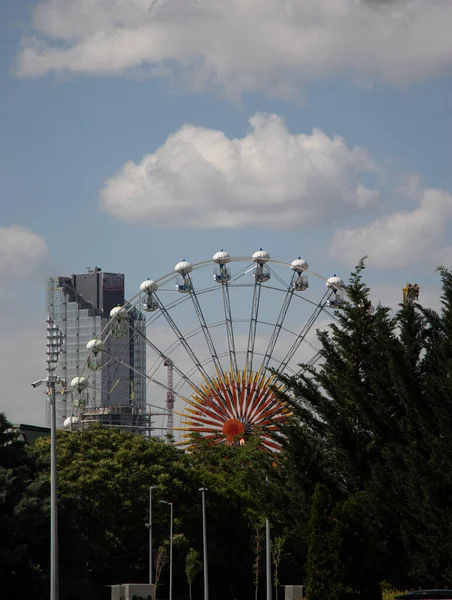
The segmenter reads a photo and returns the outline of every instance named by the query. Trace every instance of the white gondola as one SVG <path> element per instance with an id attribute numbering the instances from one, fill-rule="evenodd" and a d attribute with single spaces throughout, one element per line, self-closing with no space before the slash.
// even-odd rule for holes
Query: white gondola
<path id="1" fill-rule="evenodd" d="M 255 281 L 260 283 L 264 283 L 270 280 L 271 276 L 269 269 L 264 265 L 260 265 L 258 264 L 254 272 L 254 277 Z"/>
<path id="2" fill-rule="evenodd" d="M 264 283 L 270 280 L 271 276 L 270 271 L 266 264 L 270 259 L 270 254 L 261 249 L 253 254 L 252 259 L 256 264 L 256 266 L 253 275 L 256 282 L 260 283 Z"/>
<path id="3" fill-rule="evenodd" d="M 74 407 L 79 407 L 83 408 L 87 405 L 89 401 L 88 386 L 88 380 L 82 376 L 78 376 L 73 378 L 71 382 L 71 386 L 73 390 L 73 396 L 72 403 Z"/>
<path id="4" fill-rule="evenodd" d="M 304 275 L 298 275 L 298 277 L 293 281 L 292 285 L 296 292 L 297 291 L 304 291 L 309 288 L 308 277 Z"/>
<path id="5" fill-rule="evenodd" d="M 88 342 L 86 347 L 89 352 L 88 359 L 88 365 L 90 369 L 94 371 L 99 370 L 102 366 L 102 351 L 104 347 L 102 340 L 95 338 Z"/>
<path id="6" fill-rule="evenodd" d="M 127 311 L 124 307 L 118 306 L 113 308 L 110 312 L 110 316 L 112 319 L 112 325 L 111 332 L 113 336 L 119 338 L 128 336 L 129 330 L 128 315 Z"/>
<path id="7" fill-rule="evenodd" d="M 292 286 L 296 291 L 305 291 L 309 286 L 308 280 L 308 276 L 302 273 L 308 270 L 309 266 L 307 262 L 299 257 L 291 262 L 291 269 L 299 275 L 293 279 Z"/>
<path id="8" fill-rule="evenodd" d="M 158 287 L 157 283 L 149 279 L 143 282 L 140 286 L 140 291 L 144 294 L 144 298 L 142 300 L 142 309 L 147 312 L 152 312 L 158 309 L 159 306 L 154 294 L 157 291 Z"/>
<path id="9" fill-rule="evenodd" d="M 223 265 L 214 268 L 214 272 L 213 277 L 216 282 L 221 283 L 226 283 L 230 281 L 231 279 L 231 271 L 227 266 Z"/>
<path id="10" fill-rule="evenodd" d="M 222 250 L 214 255 L 212 260 L 218 265 L 214 267 L 213 274 L 214 281 L 221 284 L 228 283 L 231 279 L 231 270 L 226 266 L 231 260 L 229 253 Z"/>
<path id="11" fill-rule="evenodd" d="M 181 293 L 188 293 L 192 290 L 193 286 L 191 279 L 187 277 L 178 277 L 176 281 L 176 289 Z"/>
<path id="12" fill-rule="evenodd" d="M 325 304 L 329 307 L 340 307 L 343 303 L 345 299 L 344 286 L 344 281 L 338 276 L 335 275 L 326 280 L 326 286 L 327 288 L 332 290 L 334 294 L 333 298 L 332 298 Z"/>
<path id="13" fill-rule="evenodd" d="M 142 301 L 142 309 L 147 312 L 153 312 L 157 310 L 159 306 L 158 303 L 151 293 L 145 297 Z"/>
<path id="14" fill-rule="evenodd" d="M 80 424 L 80 420 L 77 416 L 72 416 L 67 418 L 64 421 L 63 426 L 65 430 L 69 430 L 72 428 L 78 428 L 79 424 Z"/>
<path id="15" fill-rule="evenodd" d="M 176 281 L 176 289 L 181 293 L 188 293 L 192 290 L 193 286 L 191 279 L 189 275 L 192 272 L 193 268 L 191 264 L 184 260 L 180 261 L 182 262 L 177 263 L 174 270 L 179 274 L 179 276 Z"/>

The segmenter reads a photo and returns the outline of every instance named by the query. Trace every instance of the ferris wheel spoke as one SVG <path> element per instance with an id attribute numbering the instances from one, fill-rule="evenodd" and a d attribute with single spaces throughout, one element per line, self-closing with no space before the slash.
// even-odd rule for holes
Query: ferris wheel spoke
<path id="1" fill-rule="evenodd" d="M 228 415 L 232 418 L 237 414 L 236 406 L 237 402 L 236 393 L 236 387 L 232 382 L 231 376 L 226 373 L 224 379 L 220 380 L 219 385 L 222 392 L 222 397 L 227 409 Z"/>
<path id="2" fill-rule="evenodd" d="M 245 363 L 245 373 L 252 373 L 254 350 L 258 320 L 261 292 L 262 286 L 261 282 L 256 279 L 254 287 L 250 319 L 247 348 Z"/>
<path id="3" fill-rule="evenodd" d="M 236 282 L 249 272 L 253 267 L 248 265 L 244 267 L 232 278 L 227 266 L 229 257 L 228 253 L 222 251 L 214 255 L 213 259 L 218 266 L 218 271 L 215 275 L 217 282 L 221 284 L 223 301 L 227 339 L 230 361 L 230 369 L 233 375 L 234 380 L 237 381 L 238 374 L 237 355 L 235 343 L 233 323 L 230 296 L 230 287 L 235 285 L 240 286 Z"/>
<path id="4" fill-rule="evenodd" d="M 287 366 L 311 329 L 317 319 L 322 312 L 325 305 L 332 293 L 330 290 L 327 290 L 309 318 L 294 342 L 280 364 L 276 372 L 281 373 Z"/>
<path id="5" fill-rule="evenodd" d="M 187 397 L 178 392 L 174 390 L 174 388 L 145 373 L 143 373 L 126 362 L 116 357 L 112 357 L 112 361 L 113 360 L 133 371 L 138 374 L 144 377 L 150 382 L 155 384 L 163 389 L 168 392 L 172 392 L 175 396 L 188 403 L 189 401 Z M 178 374 L 185 379 L 186 383 L 191 387 L 193 391 L 200 391 L 196 385 L 192 383 L 190 379 L 179 370 L 178 369 Z M 104 389 L 98 391 L 105 391 L 109 394 L 113 394 L 114 390 L 110 391 Z M 118 395 L 114 395 L 117 398 L 125 399 Z M 127 401 L 130 402 L 130 397 Z M 176 369 L 175 365 L 174 367 L 175 371 Z"/>
<path id="6" fill-rule="evenodd" d="M 250 386 L 248 396 L 251 400 L 247 405 L 246 412 L 245 410 L 244 418 L 251 421 L 253 414 L 255 408 L 257 408 L 258 404 L 266 392 L 266 384 L 269 382 L 263 382 L 260 386 L 260 390 L 258 387 L 258 381 L 260 374 L 259 370 L 254 376 Z"/>
<path id="7" fill-rule="evenodd" d="M 278 419 L 278 416 L 281 411 L 281 406 L 278 402 L 274 396 L 273 396 L 263 405 L 262 410 L 265 411 L 261 413 L 259 417 L 256 421 L 256 425 L 259 425 L 264 422 L 269 420 L 272 422 Z M 284 419 L 286 415 L 281 415 L 280 418 Z"/>
<path id="8" fill-rule="evenodd" d="M 261 379 L 265 376 L 268 366 L 281 331 L 286 318 L 289 307 L 294 295 L 295 289 L 294 284 L 295 280 L 298 276 L 298 273 L 294 272 L 286 292 L 270 339 L 262 362 L 261 371 Z"/>
<path id="9" fill-rule="evenodd" d="M 206 371 L 197 357 L 195 353 L 177 326 L 175 322 L 171 316 L 169 312 L 157 294 L 154 295 L 159 305 L 160 309 L 166 320 L 178 339 L 179 339 L 180 343 L 194 364 L 204 380 L 212 385 L 213 383 L 211 378 Z"/>
<path id="10" fill-rule="evenodd" d="M 229 284 L 226 282 L 222 284 L 222 293 L 226 327 L 227 340 L 230 358 L 230 367 L 235 379 L 237 376 L 238 371 L 237 362 L 237 358 L 234 335 L 230 297 L 229 290 Z"/>
<path id="11" fill-rule="evenodd" d="M 271 404 L 276 402 L 276 399 L 272 391 L 265 389 L 265 393 L 261 394 L 256 400 L 250 413 L 250 420 L 257 423 L 261 421 L 265 412 L 264 412 Z M 283 405 L 280 401 L 277 401 L 278 409 L 281 410 Z"/>
<path id="12" fill-rule="evenodd" d="M 190 283 L 190 295 L 192 299 L 193 304 L 208 348 L 214 364 L 218 376 L 223 375 L 223 370 L 220 362 L 218 356 L 210 331 L 205 318 L 194 287 L 190 276 L 186 276 Z"/>
<path id="13" fill-rule="evenodd" d="M 250 405 L 247 413 L 247 417 L 249 421 L 256 421 L 257 417 L 262 411 L 264 406 L 267 399 L 274 397 L 272 392 L 270 386 L 273 380 L 273 377 L 268 379 L 265 383 L 265 385 L 261 385 L 259 392 L 255 394 L 255 397 L 253 401 Z"/>
<path id="14" fill-rule="evenodd" d="M 216 411 L 224 418 L 229 418 L 232 416 L 227 402 L 227 398 L 223 397 L 223 394 L 216 388 L 204 388 L 203 393 L 202 401 Z M 198 409 L 202 411 L 201 405 L 198 405 Z"/>
<path id="15" fill-rule="evenodd" d="M 196 422 L 197 423 L 202 423 L 205 425 L 210 425 L 214 427 L 222 428 L 222 421 L 216 418 L 211 417 L 193 409 L 187 411 L 189 414 L 181 414 L 182 418 L 181 422 L 188 424 Z"/>
<path id="16" fill-rule="evenodd" d="M 125 405 L 130 405 L 130 398 L 114 392 L 114 390 L 112 391 L 105 390 L 105 388 L 99 387 L 88 382 L 87 389 L 96 392 L 108 394 L 112 399 L 124 401 Z M 94 408 L 102 408 L 102 405 L 90 405 Z M 88 403 L 89 405 L 89 400 Z"/>
<path id="17" fill-rule="evenodd" d="M 143 331 L 136 330 L 136 334 L 143 339 L 150 348 L 164 361 L 171 361 L 173 370 L 177 373 L 182 380 L 189 385 L 194 392 L 202 393 L 200 387 L 194 383 L 190 377 L 185 373 L 160 349 L 151 341 Z M 128 363 L 119 359 L 115 356 L 111 356 L 113 360 L 119 361 L 133 371 L 145 376 L 147 380 L 156 383 L 156 380 L 148 375 L 147 373 L 143 373 L 135 369 Z M 168 390 L 170 389 L 166 386 L 163 386 Z"/>
<path id="18" fill-rule="evenodd" d="M 198 398 L 198 402 L 191 400 L 186 403 L 193 408 L 188 409 L 191 415 L 202 415 L 205 417 L 209 417 L 219 423 L 223 422 L 224 416 L 220 414 L 216 410 L 217 407 L 208 399 L 203 399 L 204 401 L 201 405 Z"/>
<path id="19" fill-rule="evenodd" d="M 264 439 L 263 442 L 263 446 L 268 448 L 272 450 L 277 450 L 277 451 L 281 450 L 281 444 L 278 444 L 272 441 L 269 440 L 271 439 Z"/>

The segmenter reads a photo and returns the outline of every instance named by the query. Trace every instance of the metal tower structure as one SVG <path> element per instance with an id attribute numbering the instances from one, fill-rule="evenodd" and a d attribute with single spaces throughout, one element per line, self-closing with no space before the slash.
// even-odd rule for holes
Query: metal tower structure
<path id="1" fill-rule="evenodd" d="M 407 283 L 403 289 L 403 302 L 417 302 L 419 298 L 420 289 L 418 284 L 414 283 L 415 284 Z"/>
<path id="2" fill-rule="evenodd" d="M 167 383 L 166 404 L 166 408 L 168 417 L 167 424 L 167 435 L 173 436 L 174 422 L 174 381 L 173 362 L 169 359 L 165 359 L 164 366 L 167 367 Z"/>

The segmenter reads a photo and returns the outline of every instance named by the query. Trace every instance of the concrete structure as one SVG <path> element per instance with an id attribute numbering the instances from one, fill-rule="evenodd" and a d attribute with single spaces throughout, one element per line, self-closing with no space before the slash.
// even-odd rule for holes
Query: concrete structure
<path id="1" fill-rule="evenodd" d="M 155 592 L 154 585 L 150 584 L 145 584 L 120 584 L 111 586 L 111 600 L 155 600 Z"/>
<path id="2" fill-rule="evenodd" d="M 57 386 L 56 395 L 57 428 L 62 428 L 66 419 L 74 413 L 72 402 L 73 394 L 70 385 L 74 378 L 82 376 L 89 379 L 87 405 L 80 410 L 80 422 L 97 422 L 130 428 L 142 424 L 142 419 L 146 411 L 146 380 L 145 376 L 146 362 L 145 319 L 141 312 L 134 309 L 129 312 L 130 333 L 123 337 L 109 336 L 105 343 L 105 354 L 109 359 L 103 367 L 94 372 L 84 366 L 88 355 L 87 343 L 94 338 L 98 338 L 110 319 L 110 312 L 115 306 L 124 306 L 124 274 L 106 273 L 97 267 L 83 274 L 50 278 L 47 283 L 47 326 L 48 338 L 62 338 L 62 347 L 55 373 L 65 384 Z"/>

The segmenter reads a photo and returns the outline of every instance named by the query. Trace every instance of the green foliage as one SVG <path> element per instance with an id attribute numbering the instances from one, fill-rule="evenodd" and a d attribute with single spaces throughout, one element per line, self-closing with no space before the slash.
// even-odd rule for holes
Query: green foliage
<path id="1" fill-rule="evenodd" d="M 263 565 L 263 556 L 262 558 L 265 542 L 265 519 L 262 517 L 250 518 L 252 547 L 254 552 L 253 573 L 253 580 L 255 591 L 255 600 L 257 600 L 259 589 L 259 583 Z"/>
<path id="2" fill-rule="evenodd" d="M 392 587 L 388 582 L 384 581 L 381 585 L 382 596 L 382 600 L 394 600 L 397 596 L 408 593 L 409 590 L 397 590 Z"/>
<path id="3" fill-rule="evenodd" d="M 347 290 L 350 301 L 336 315 L 338 322 L 319 334 L 322 362 L 317 368 L 309 367 L 299 376 L 281 378 L 289 390 L 284 396 L 293 405 L 294 417 L 286 428 L 286 472 L 300 494 L 300 516 L 306 515 L 316 482 L 321 482 L 329 488 L 341 528 L 341 549 L 348 548 L 348 554 L 372 586 L 364 592 L 372 597 L 377 581 L 386 578 L 401 586 L 443 586 L 452 583 L 452 572 L 449 559 L 452 552 L 451 510 L 447 499 L 452 491 L 452 452 L 450 444 L 452 416 L 452 274 L 440 268 L 443 289 L 441 314 L 412 303 L 404 304 L 396 316 L 391 316 L 389 309 L 380 306 L 370 312 L 369 291 L 362 281 L 363 264 L 360 263 L 350 279 Z M 341 575 L 334 575 L 335 580 L 347 583 L 341 594 L 349 588 L 355 596 L 366 587 L 366 582 L 350 578 L 341 558 Z M 300 538 L 306 539 L 307 531 L 300 526 Z M 362 524 L 361 533 L 356 534 L 358 522 Z M 365 505 L 361 520 L 358 516 Z M 313 508 L 317 499 L 313 494 Z"/>
<path id="4" fill-rule="evenodd" d="M 156 540 L 167 539 L 169 531 L 169 517 L 167 508 L 159 503 L 160 499 L 172 501 L 174 505 L 174 532 L 176 540 L 182 527 L 181 523 L 188 517 L 197 485 L 196 479 L 190 471 L 187 456 L 171 445 L 139 436 L 96 426 L 86 431 L 74 432 L 58 432 L 58 452 L 59 494 L 62 501 L 73 499 L 77 502 L 75 524 L 86 547 L 86 567 L 91 579 L 100 588 L 106 584 L 143 580 L 147 569 L 148 537 L 145 525 L 148 508 L 149 485 L 157 486 L 153 493 L 153 535 Z M 49 448 L 48 440 L 37 441 L 36 450 L 44 458 L 48 458 Z M 175 544 L 175 561 L 178 548 Z"/>
<path id="5" fill-rule="evenodd" d="M 339 523 L 332 521 L 333 500 L 327 487 L 322 484 L 317 484 L 313 496 L 311 514 L 308 527 L 308 551 L 306 565 L 306 575 L 305 582 L 308 600 L 336 600 L 342 578 L 338 544 L 340 544 L 340 538 Z"/>
<path id="6" fill-rule="evenodd" d="M 275 588 L 276 594 L 280 584 L 279 575 L 279 569 L 283 555 L 283 551 L 286 541 L 286 537 L 275 537 L 272 542 L 271 547 L 271 551 L 273 566 L 273 584 Z"/>
<path id="7" fill-rule="evenodd" d="M 57 432 L 60 551 L 61 600 L 101 600 L 108 592 L 106 584 L 148 580 L 148 518 L 149 486 L 153 484 L 153 529 L 155 573 L 159 572 L 159 596 L 166 597 L 168 586 L 169 511 L 158 500 L 174 502 L 174 598 L 186 593 L 185 576 L 196 597 L 201 590 L 200 566 L 202 519 L 200 487 L 205 486 L 211 600 L 247 600 L 253 592 L 256 600 L 264 597 L 264 586 L 260 585 L 265 517 L 271 522 L 274 585 L 304 582 L 310 600 L 342 600 L 392 598 L 396 588 L 452 586 L 452 504 L 452 350 L 452 273 L 441 267 L 442 303 L 439 313 L 411 302 L 401 305 L 397 315 L 381 305 L 370 311 L 369 290 L 363 281 L 364 265 L 361 261 L 347 283 L 348 302 L 335 312 L 334 322 L 319 335 L 321 359 L 316 367 L 307 366 L 295 377 L 282 376 L 283 397 L 292 407 L 293 415 L 284 426 L 283 453 L 277 456 L 262 451 L 258 434 L 241 447 L 230 447 L 198 439 L 189 454 L 168 443 L 98 426 L 79 432 Z M 5 417 L 0 414 L 0 574 L 4 591 L 19 590 L 24 597 L 45 597 L 49 583 L 49 495 L 50 439 L 40 439 L 32 450 L 14 436 Z M 382 589 L 377 582 L 390 581 Z"/>
<path id="8" fill-rule="evenodd" d="M 46 583 L 43 573 L 48 559 L 43 557 L 42 550 L 48 536 L 48 511 L 46 482 L 39 473 L 39 466 L 30 451 L 12 430 L 11 425 L 7 420 L 5 415 L 0 413 L 0 577 L 3 593 L 21 590 L 22 595 L 31 597 L 45 593 Z"/>
<path id="9" fill-rule="evenodd" d="M 189 590 L 190 600 L 191 600 L 192 596 L 192 585 L 196 577 L 198 576 L 202 569 L 202 564 L 199 552 L 193 548 L 190 548 L 186 556 L 185 569 L 186 578 L 189 585 Z"/>

